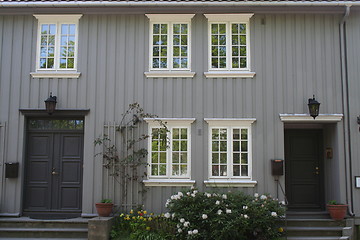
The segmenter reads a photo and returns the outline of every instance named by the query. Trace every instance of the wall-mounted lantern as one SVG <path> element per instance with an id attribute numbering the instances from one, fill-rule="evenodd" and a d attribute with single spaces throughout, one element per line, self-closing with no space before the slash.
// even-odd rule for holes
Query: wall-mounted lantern
<path id="1" fill-rule="evenodd" d="M 315 95 L 313 95 L 313 98 L 309 98 L 308 101 L 309 112 L 310 116 L 311 116 L 315 119 L 319 114 L 319 110 L 320 104 L 315 98 Z"/>
<path id="2" fill-rule="evenodd" d="M 52 94 L 51 92 L 49 98 L 44 101 L 45 103 L 46 110 L 49 115 L 52 115 L 54 113 L 56 106 L 57 102 L 57 98 L 56 96 L 52 96 Z"/>

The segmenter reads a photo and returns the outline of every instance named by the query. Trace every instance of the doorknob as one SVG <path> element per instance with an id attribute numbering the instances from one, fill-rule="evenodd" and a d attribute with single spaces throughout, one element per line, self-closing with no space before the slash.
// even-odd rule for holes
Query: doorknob
<path id="1" fill-rule="evenodd" d="M 52 171 L 51 174 L 54 175 L 59 175 L 59 172 L 54 171 L 57 169 L 53 168 L 52 167 Z"/>
<path id="2" fill-rule="evenodd" d="M 315 167 L 315 175 L 319 175 L 319 167 Z"/>

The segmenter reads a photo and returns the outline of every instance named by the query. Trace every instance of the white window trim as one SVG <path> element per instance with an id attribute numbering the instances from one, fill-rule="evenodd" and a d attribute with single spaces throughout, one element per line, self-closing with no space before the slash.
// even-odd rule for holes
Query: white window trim
<path id="1" fill-rule="evenodd" d="M 78 78 L 81 73 L 77 72 L 78 54 L 78 49 L 79 27 L 79 20 L 82 16 L 82 14 L 48 15 L 37 14 L 33 15 L 38 21 L 36 51 L 36 73 L 30 73 L 32 77 L 37 78 Z M 74 62 L 74 69 L 63 69 L 59 68 L 59 63 L 60 55 L 59 57 L 60 31 L 60 25 L 65 23 L 72 24 L 76 25 L 75 39 Z M 41 69 L 39 65 L 40 53 L 41 29 L 41 24 L 56 24 L 56 31 L 57 29 L 56 38 L 54 60 L 55 67 L 52 69 Z"/>
<path id="2" fill-rule="evenodd" d="M 252 156 L 252 124 L 257 120 L 254 118 L 206 118 L 204 119 L 208 124 L 208 176 L 209 180 L 203 182 L 207 185 L 214 187 L 232 186 L 237 187 L 254 187 L 257 182 L 252 180 L 252 167 L 253 163 Z M 212 154 L 210 145 L 212 141 L 212 132 L 211 132 L 213 128 L 225 128 L 225 127 L 230 129 L 237 128 L 248 128 L 248 156 L 249 164 L 248 162 L 249 170 L 249 176 L 244 177 L 238 176 L 228 177 L 230 176 L 212 176 L 212 160 L 211 158 Z M 232 164 L 231 162 L 227 164 Z"/>
<path id="3" fill-rule="evenodd" d="M 250 18 L 255 14 L 251 13 L 245 14 L 203 14 L 208 20 L 208 71 L 203 74 L 208 78 L 253 78 L 256 73 L 251 71 L 251 63 L 250 40 Z M 228 67 L 224 69 L 222 68 L 212 68 L 211 59 L 211 23 L 225 23 L 227 28 L 227 40 L 226 47 L 227 45 L 226 61 Z M 247 55 L 247 69 L 232 68 L 231 53 L 231 25 L 233 23 L 239 23 L 246 24 L 246 28 L 247 48 L 246 47 Z"/>
<path id="4" fill-rule="evenodd" d="M 151 128 L 161 127 L 161 126 L 158 120 L 160 120 L 165 123 L 167 127 L 172 128 L 179 128 L 183 127 L 188 129 L 188 172 L 187 176 L 171 176 L 170 171 L 172 169 L 167 169 L 167 176 L 151 176 L 151 170 L 149 166 L 147 170 L 148 179 L 142 182 L 147 186 L 191 186 L 195 184 L 195 180 L 191 180 L 191 125 L 195 120 L 195 118 L 155 118 L 157 119 L 149 118 L 144 119 L 148 124 L 148 133 L 151 133 Z M 151 161 L 151 138 L 148 142 L 148 147 L 149 151 L 148 158 L 148 163 L 152 162 Z M 167 167 L 171 166 L 170 159 L 170 155 L 167 159 Z"/>
<path id="5" fill-rule="evenodd" d="M 314 123 L 325 122 L 329 123 L 334 122 L 339 122 L 342 120 L 343 116 L 343 114 L 319 114 L 315 119 L 307 114 L 279 114 L 280 118 L 281 121 L 286 123 L 287 122 L 305 122 Z"/>
<path id="6" fill-rule="evenodd" d="M 192 77 L 196 74 L 191 71 L 191 20 L 195 14 L 146 14 L 150 21 L 149 36 L 149 72 L 144 72 L 145 76 L 149 78 L 164 77 Z M 181 24 L 188 24 L 188 68 L 184 69 L 184 68 L 177 69 L 172 67 L 172 62 L 173 58 L 172 54 L 173 50 L 173 42 L 172 44 L 173 35 L 172 31 L 173 25 L 178 23 Z M 153 40 L 152 36 L 153 28 L 153 24 L 168 24 L 168 47 L 167 58 L 168 62 L 167 64 L 168 68 L 165 69 L 153 68 L 152 58 Z"/>

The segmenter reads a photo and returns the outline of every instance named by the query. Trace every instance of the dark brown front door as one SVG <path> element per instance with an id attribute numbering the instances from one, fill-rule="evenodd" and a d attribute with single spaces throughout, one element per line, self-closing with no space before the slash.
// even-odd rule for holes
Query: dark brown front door
<path id="1" fill-rule="evenodd" d="M 28 123 L 26 164 L 25 169 L 25 182 L 24 215 L 41 218 L 62 218 L 80 216 L 81 212 L 83 151 L 83 120 L 63 119 L 59 120 L 45 119 L 30 119 Z"/>
<path id="2" fill-rule="evenodd" d="M 290 129 L 285 131 L 285 144 L 286 184 L 286 193 L 289 203 L 288 210 L 322 210 L 324 206 L 323 199 L 323 189 L 322 162 L 323 157 L 322 150 L 322 130 L 296 130 Z"/>

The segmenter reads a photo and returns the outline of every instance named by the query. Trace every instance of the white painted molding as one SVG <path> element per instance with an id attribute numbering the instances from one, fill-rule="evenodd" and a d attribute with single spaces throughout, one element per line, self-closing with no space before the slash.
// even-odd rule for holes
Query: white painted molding
<path id="1" fill-rule="evenodd" d="M 81 72 L 65 72 L 55 71 L 53 72 L 50 71 L 46 72 L 31 72 L 30 75 L 34 78 L 79 78 L 81 74 Z"/>
<path id="2" fill-rule="evenodd" d="M 257 183 L 257 181 L 247 180 L 206 180 L 204 182 L 207 187 L 255 187 Z"/>
<path id="3" fill-rule="evenodd" d="M 257 120 L 254 118 L 204 118 L 204 122 L 205 120 L 209 125 L 210 126 L 249 126 Z"/>
<path id="4" fill-rule="evenodd" d="M 145 72 L 144 75 L 148 78 L 192 78 L 194 77 L 196 73 L 195 72 L 187 71 L 148 71 L 150 72 Z"/>
<path id="5" fill-rule="evenodd" d="M 144 121 L 149 124 L 154 125 L 154 124 L 157 125 L 159 124 L 158 121 L 166 122 L 167 125 L 177 125 L 175 126 L 182 125 L 188 125 L 192 123 L 197 119 L 193 118 L 154 118 L 144 118 Z"/>
<path id="6" fill-rule="evenodd" d="M 143 182 L 146 187 L 163 186 L 192 186 L 195 184 L 195 180 L 191 180 L 173 179 L 151 179 L 147 180 L 144 180 Z"/>
<path id="7" fill-rule="evenodd" d="M 228 14 L 224 13 L 222 14 L 204 14 L 204 15 L 208 20 L 209 21 L 217 21 L 221 22 L 226 21 L 233 21 L 248 22 L 250 18 L 255 14 L 251 13 L 235 14 Z"/>
<path id="8" fill-rule="evenodd" d="M 193 18 L 195 14 L 145 14 L 145 16 L 149 18 L 152 22 L 161 21 L 165 21 L 163 20 L 170 21 L 189 21 Z"/>
<path id="9" fill-rule="evenodd" d="M 241 71 L 207 71 L 209 72 L 204 72 L 205 77 L 208 78 L 252 78 L 254 77 L 256 73 L 255 72 Z"/>
<path id="10" fill-rule="evenodd" d="M 300 122 L 305 123 L 303 122 L 310 123 L 319 123 L 321 122 L 326 123 L 339 122 L 342 120 L 343 116 L 343 114 L 319 114 L 315 119 L 309 115 L 307 114 L 279 114 L 281 122 Z"/>
<path id="11" fill-rule="evenodd" d="M 41 21 L 49 21 L 53 22 L 54 20 L 57 21 L 77 21 L 84 15 L 80 14 L 34 14 L 33 16 L 37 19 Z"/>

